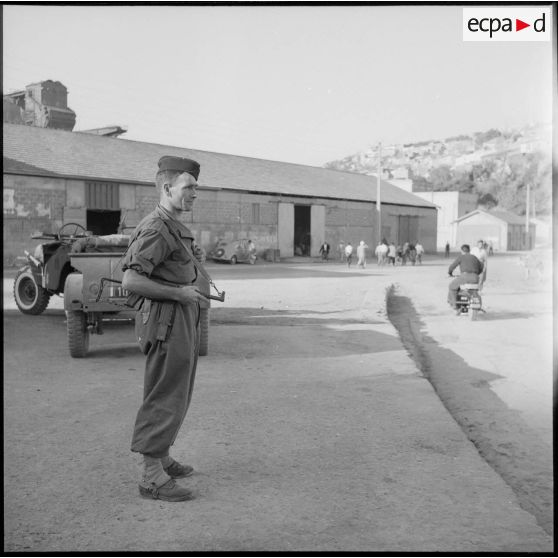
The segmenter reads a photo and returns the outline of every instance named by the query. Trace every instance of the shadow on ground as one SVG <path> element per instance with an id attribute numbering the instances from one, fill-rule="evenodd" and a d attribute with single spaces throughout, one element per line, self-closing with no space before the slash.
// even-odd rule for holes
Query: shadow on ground
<path id="1" fill-rule="evenodd" d="M 488 464 L 500 475 L 516 494 L 521 506 L 535 517 L 538 523 L 549 535 L 553 535 L 553 489 L 552 450 L 523 419 L 518 411 L 510 409 L 490 388 L 490 383 L 501 377 L 490 372 L 469 366 L 459 355 L 441 346 L 432 338 L 422 333 L 424 325 L 409 298 L 398 295 L 393 289 L 388 295 L 387 306 L 388 316 L 400 334 L 402 342 L 423 374 L 431 383 L 445 406 Z M 502 319 L 509 319 L 509 314 L 502 312 Z M 522 313 L 515 313 L 516 317 L 527 317 Z"/>

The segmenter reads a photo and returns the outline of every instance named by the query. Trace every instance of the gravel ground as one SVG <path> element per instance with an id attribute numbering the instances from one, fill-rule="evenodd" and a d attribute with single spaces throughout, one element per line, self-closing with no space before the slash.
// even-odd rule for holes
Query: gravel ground
<path id="1" fill-rule="evenodd" d="M 192 408 L 173 449 L 176 458 L 193 464 L 197 472 L 187 482 L 198 496 L 193 502 L 176 504 L 144 500 L 136 495 L 140 461 L 128 451 L 131 427 L 141 397 L 143 362 L 129 325 L 108 326 L 104 336 L 95 336 L 86 359 L 70 359 L 65 344 L 65 318 L 57 300 L 42 316 L 30 317 L 11 309 L 5 280 L 4 388 L 5 552 L 269 551 L 408 552 L 551 552 L 547 502 L 539 496 L 553 487 L 547 474 L 546 406 L 539 401 L 540 412 L 528 412 L 501 398 L 491 387 L 494 382 L 511 385 L 519 382 L 510 353 L 508 379 L 497 366 L 499 353 L 516 351 L 514 335 L 545 322 L 544 286 L 494 282 L 502 296 L 486 291 L 487 314 L 479 322 L 457 321 L 443 306 L 445 282 L 437 282 L 447 264 L 433 260 L 418 268 L 349 270 L 339 264 L 289 264 L 215 268 L 211 271 L 227 294 L 227 302 L 212 309 L 210 355 L 201 359 Z M 410 335 L 400 335 L 387 317 L 385 299 L 391 286 L 411 327 Z M 544 364 L 544 338 L 523 335 L 523 344 Z M 511 461 L 515 482 L 490 460 L 490 449 L 497 451 L 497 461 Z M 518 292 L 532 302 L 528 310 L 516 309 Z M 479 347 L 471 361 L 467 357 L 470 346 Z M 417 293 L 418 284 L 436 286 Z"/>

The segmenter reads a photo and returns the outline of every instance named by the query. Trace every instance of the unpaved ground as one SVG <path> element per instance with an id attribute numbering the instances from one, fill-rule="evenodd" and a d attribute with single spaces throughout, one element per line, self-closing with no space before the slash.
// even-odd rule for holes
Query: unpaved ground
<path id="1" fill-rule="evenodd" d="M 5 316 L 5 455 L 5 551 L 174 551 L 189 552 L 212 551 L 539 552 L 552 550 L 552 541 L 506 482 L 482 459 L 408 355 L 382 309 L 387 286 L 422 272 L 431 282 L 439 270 L 347 270 L 333 264 L 298 266 L 271 266 L 272 270 L 215 269 L 219 286 L 227 290 L 227 304 L 213 309 L 210 354 L 201 361 L 192 408 L 174 449 L 175 456 L 193 464 L 197 471 L 189 483 L 199 496 L 187 505 L 145 501 L 137 496 L 138 461 L 128 452 L 131 427 L 141 394 L 143 359 L 135 346 L 130 326 L 109 327 L 105 336 L 93 339 L 91 355 L 83 360 L 70 360 L 66 352 L 64 314 L 55 307 L 39 317 L 27 317 L 9 309 Z"/>
<path id="2" fill-rule="evenodd" d="M 434 291 L 417 278 L 423 270 L 415 269 L 402 277 L 389 298 L 388 311 L 406 346 L 419 368 L 431 382 L 442 401 L 484 458 L 518 494 L 523 507 L 536 516 L 539 523 L 551 535 L 553 530 L 552 409 L 552 307 L 548 279 L 524 281 L 523 269 L 517 268 L 515 257 L 492 259 L 490 270 L 490 281 L 483 292 L 486 313 L 481 314 L 478 322 L 470 322 L 467 318 L 453 316 L 433 295 Z M 444 281 L 432 277 L 433 283 L 443 293 Z M 509 295 L 503 301 L 502 294 L 506 289 Z"/>

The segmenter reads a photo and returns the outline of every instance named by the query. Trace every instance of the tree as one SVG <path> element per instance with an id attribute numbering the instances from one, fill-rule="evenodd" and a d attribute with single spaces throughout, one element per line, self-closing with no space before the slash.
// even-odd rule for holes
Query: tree
<path id="1" fill-rule="evenodd" d="M 428 191 L 432 191 L 432 185 L 425 177 L 418 175 L 414 176 L 411 176 L 412 181 L 412 185 L 413 191 L 421 192 Z"/>
<path id="2" fill-rule="evenodd" d="M 445 191 L 450 190 L 453 179 L 451 168 L 446 163 L 440 166 L 432 168 L 429 174 L 429 181 L 432 185 L 434 191 Z"/>
<path id="3" fill-rule="evenodd" d="M 497 206 L 498 205 L 498 201 L 491 193 L 487 193 L 479 196 L 477 203 L 478 205 L 483 207 L 489 210 Z"/>

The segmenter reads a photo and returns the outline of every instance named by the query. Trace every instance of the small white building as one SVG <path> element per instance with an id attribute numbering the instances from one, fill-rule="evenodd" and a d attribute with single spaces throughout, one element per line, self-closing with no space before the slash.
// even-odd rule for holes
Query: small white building
<path id="1" fill-rule="evenodd" d="M 536 226 L 530 221 L 528 235 L 525 229 L 525 218 L 504 210 L 494 210 L 488 211 L 477 209 L 456 220 L 455 224 L 457 228 L 457 245 L 468 244 L 472 246 L 479 240 L 490 243 L 495 251 L 531 250 L 535 246 Z"/>

